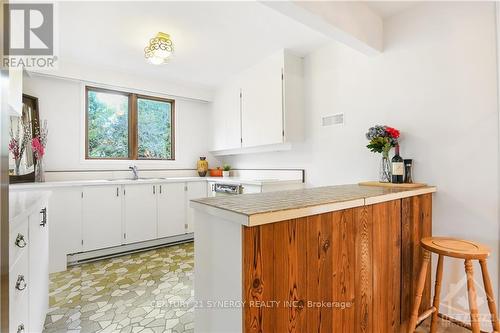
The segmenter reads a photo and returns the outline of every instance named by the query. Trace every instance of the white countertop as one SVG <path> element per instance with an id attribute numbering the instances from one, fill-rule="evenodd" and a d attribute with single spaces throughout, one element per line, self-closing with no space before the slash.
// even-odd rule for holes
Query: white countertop
<path id="1" fill-rule="evenodd" d="M 267 184 L 284 184 L 301 183 L 301 179 L 293 180 L 267 179 L 247 179 L 236 177 L 178 177 L 156 178 L 151 177 L 137 180 L 127 179 L 95 180 L 58 181 L 38 183 L 23 183 L 10 185 L 9 190 L 14 191 L 34 190 L 51 189 L 65 187 L 92 186 L 113 185 L 149 184 L 175 183 L 178 182 L 198 182 L 202 181 L 211 182 L 221 182 L 233 184 L 240 184 L 261 186 Z"/>
<path id="2" fill-rule="evenodd" d="M 41 204 L 48 199 L 51 193 L 50 191 L 18 191 L 14 192 L 9 192 L 9 218 L 10 224 L 29 215 L 38 210 Z"/>

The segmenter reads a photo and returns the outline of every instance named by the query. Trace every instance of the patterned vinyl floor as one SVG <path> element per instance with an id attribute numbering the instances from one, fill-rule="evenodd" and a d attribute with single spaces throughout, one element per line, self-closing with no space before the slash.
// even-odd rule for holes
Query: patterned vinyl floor
<path id="1" fill-rule="evenodd" d="M 101 332 L 154 333 L 164 332 L 179 333 L 194 333 L 193 307 L 184 307 L 183 304 L 192 304 L 193 291 L 194 248 L 192 243 L 182 244 L 95 262 L 73 267 L 64 272 L 51 274 L 50 297 L 50 307 L 45 324 L 45 333 L 55 333 L 78 332 L 82 333 Z M 469 331 L 455 325 L 440 320 L 439 333 L 460 333 Z M 427 320 L 415 332 L 429 332 L 429 321 Z"/>
<path id="2" fill-rule="evenodd" d="M 71 267 L 65 272 L 51 274 L 50 297 L 50 306 L 45 325 L 45 333 L 78 332 L 82 333 L 101 332 L 154 333 L 163 332 L 179 333 L 184 332 L 194 332 L 193 308 L 184 304 L 192 304 L 193 290 L 194 250 L 193 243 L 182 244 Z"/>

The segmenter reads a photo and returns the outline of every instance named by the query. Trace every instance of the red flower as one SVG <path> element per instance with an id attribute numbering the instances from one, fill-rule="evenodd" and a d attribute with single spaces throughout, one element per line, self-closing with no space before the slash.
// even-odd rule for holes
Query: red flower
<path id="1" fill-rule="evenodd" d="M 391 137 L 395 139 L 399 138 L 400 134 L 399 130 L 396 129 L 391 127 L 386 127 L 386 131 L 389 135 Z"/>

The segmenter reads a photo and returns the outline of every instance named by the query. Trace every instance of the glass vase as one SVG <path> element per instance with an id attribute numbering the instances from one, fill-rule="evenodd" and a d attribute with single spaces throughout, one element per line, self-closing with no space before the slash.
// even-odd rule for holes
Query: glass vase
<path id="1" fill-rule="evenodd" d="M 383 152 L 382 157 L 380 164 L 379 175 L 379 181 L 384 183 L 388 183 L 391 182 L 392 174 L 391 169 L 391 165 L 388 152 Z"/>
<path id="2" fill-rule="evenodd" d="M 20 175 L 20 168 L 21 160 L 20 158 L 15 160 L 15 175 L 18 176 Z"/>
<path id="3" fill-rule="evenodd" d="M 45 182 L 44 166 L 44 162 L 43 159 L 40 159 L 36 161 L 35 170 L 35 182 Z"/>

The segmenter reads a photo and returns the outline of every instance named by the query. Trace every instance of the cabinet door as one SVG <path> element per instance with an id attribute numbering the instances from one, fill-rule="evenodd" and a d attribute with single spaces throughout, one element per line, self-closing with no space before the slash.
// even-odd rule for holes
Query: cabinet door
<path id="1" fill-rule="evenodd" d="M 213 105 L 213 121 L 212 128 L 214 129 L 213 134 L 213 150 L 219 150 L 241 148 L 241 138 L 240 87 L 237 81 L 231 81 L 218 89 L 215 94 Z"/>
<path id="2" fill-rule="evenodd" d="M 49 266 L 50 272 L 66 271 L 67 258 L 67 254 L 77 253 L 82 251 L 82 188 L 62 188 L 60 189 L 54 189 L 49 200 L 50 212 L 49 254 Z"/>
<path id="3" fill-rule="evenodd" d="M 142 185 L 130 185 L 124 186 L 125 193 L 124 198 L 125 239 L 126 244 L 154 239 L 157 237 L 157 197 L 156 193 L 160 186 L 151 184 L 146 184 Z"/>
<path id="4" fill-rule="evenodd" d="M 85 187 L 83 193 L 83 219 L 82 224 L 83 250 L 87 251 L 99 249 L 121 245 L 122 239 L 122 219 L 120 187 L 114 186 L 92 186 L 90 187 Z"/>
<path id="5" fill-rule="evenodd" d="M 185 227 L 186 221 L 186 198 L 185 183 L 166 183 L 161 185 L 161 190 L 158 197 L 158 237 L 165 237 L 183 234 L 187 232 Z"/>
<path id="6" fill-rule="evenodd" d="M 29 327 L 32 332 L 42 332 L 49 303 L 48 295 L 49 291 L 49 214 L 48 209 L 45 205 L 40 213 L 35 213 L 29 216 L 29 276 L 28 280 L 29 304 Z"/>
<path id="7" fill-rule="evenodd" d="M 193 213 L 193 209 L 189 205 L 189 201 L 193 199 L 202 198 L 207 197 L 207 182 L 188 182 L 187 185 L 187 223 L 187 232 L 190 233 L 194 231 L 193 227 L 194 225 Z"/>
<path id="8" fill-rule="evenodd" d="M 282 51 L 246 71 L 243 75 L 241 88 L 242 90 L 241 107 L 242 121 L 242 146 L 247 147 L 283 143 L 283 100 L 282 77 L 283 64 L 284 60 Z"/>

